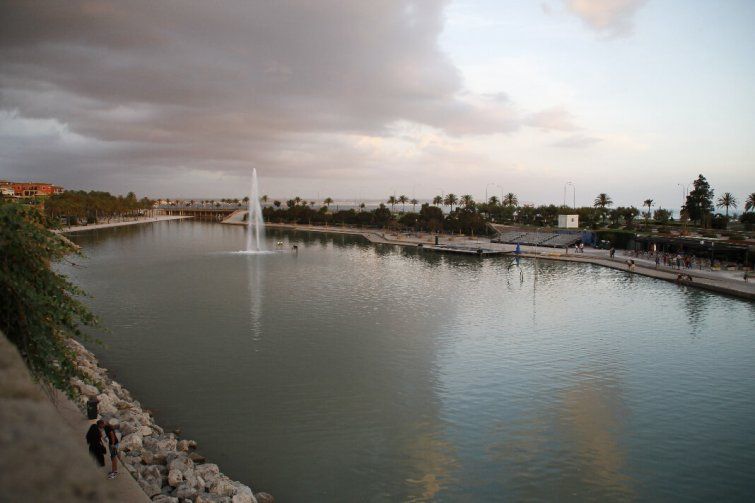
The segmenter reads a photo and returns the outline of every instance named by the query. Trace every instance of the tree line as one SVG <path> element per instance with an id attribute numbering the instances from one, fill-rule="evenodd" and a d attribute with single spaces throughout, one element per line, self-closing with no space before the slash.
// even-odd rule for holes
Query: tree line
<path id="1" fill-rule="evenodd" d="M 143 215 L 145 211 L 151 209 L 153 205 L 153 201 L 145 197 L 140 199 L 131 191 L 125 196 L 120 195 L 116 196 L 108 192 L 94 191 L 66 191 L 66 192 L 48 197 L 44 201 L 44 211 L 50 222 L 62 222 L 69 225 L 74 225 L 81 222 L 96 223 L 103 220 L 109 222 L 114 218 L 119 219 Z"/>

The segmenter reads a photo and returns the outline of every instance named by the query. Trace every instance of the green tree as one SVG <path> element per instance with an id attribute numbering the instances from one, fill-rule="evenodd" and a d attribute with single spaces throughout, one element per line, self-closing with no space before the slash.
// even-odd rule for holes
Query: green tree
<path id="1" fill-rule="evenodd" d="M 416 198 L 412 198 L 409 202 L 412 204 L 413 208 L 413 212 L 416 212 L 416 206 L 419 202 Z"/>
<path id="2" fill-rule="evenodd" d="M 397 202 L 402 204 L 402 212 L 406 211 L 405 210 L 405 203 L 409 201 L 409 198 L 405 195 L 400 195 L 397 200 Z"/>
<path id="3" fill-rule="evenodd" d="M 602 218 L 604 224 L 606 220 L 606 208 L 614 204 L 609 196 L 605 193 L 601 193 L 594 199 L 594 207 L 601 209 Z"/>
<path id="4" fill-rule="evenodd" d="M 754 209 L 755 209 L 755 192 L 749 195 L 746 201 L 745 206 L 745 211 L 748 212 Z"/>
<path id="5" fill-rule="evenodd" d="M 472 196 L 468 194 L 466 194 L 461 196 L 460 200 L 463 205 L 468 208 L 472 207 L 474 204 L 474 200 Z"/>
<path id="6" fill-rule="evenodd" d="M 725 207 L 725 214 L 728 223 L 729 210 L 729 206 L 735 209 L 737 208 L 737 200 L 731 193 L 727 192 L 722 195 L 722 196 L 718 198 L 716 206 L 720 208 L 721 207 Z"/>
<path id="7" fill-rule="evenodd" d="M 660 208 L 655 211 L 653 217 L 656 222 L 662 225 L 667 223 L 671 218 L 671 212 L 666 209 Z"/>
<path id="8" fill-rule="evenodd" d="M 432 203 L 437 206 L 443 204 L 443 197 L 439 195 L 438 195 L 434 197 Z"/>
<path id="9" fill-rule="evenodd" d="M 647 228 L 651 214 L 651 207 L 652 207 L 654 203 L 653 199 L 646 199 L 643 203 L 643 207 L 647 206 L 648 210 L 646 214 L 645 213 L 646 226 Z"/>
<path id="10" fill-rule="evenodd" d="M 701 173 L 693 183 L 693 189 L 686 198 L 686 202 L 683 208 L 689 219 L 697 222 L 707 228 L 713 208 L 713 202 L 714 192 L 704 176 Z"/>
<path id="11" fill-rule="evenodd" d="M 391 212 L 395 211 L 394 210 L 395 204 L 398 202 L 396 197 L 392 195 L 387 199 L 387 203 L 391 205 Z"/>
<path id="12" fill-rule="evenodd" d="M 495 206 L 499 204 L 499 199 L 494 195 L 489 198 L 488 203 L 491 206 Z"/>
<path id="13" fill-rule="evenodd" d="M 72 395 L 71 378 L 82 376 L 75 363 L 76 355 L 66 342 L 73 337 L 86 339 L 80 328 L 84 325 L 96 325 L 97 320 L 76 297 L 84 295 L 82 290 L 51 268 L 51 263 L 78 251 L 71 243 L 45 228 L 44 217 L 35 209 L 12 203 L 0 205 L 0 328 L 17 347 L 35 377 Z"/>
<path id="14" fill-rule="evenodd" d="M 451 210 L 452 212 L 453 210 L 453 206 L 457 204 L 458 203 L 458 199 L 456 195 L 452 193 L 448 193 L 450 194 L 447 194 L 444 200 L 444 205 L 449 206 L 450 206 Z"/>
<path id="15" fill-rule="evenodd" d="M 518 206 L 519 202 L 517 196 L 513 193 L 510 192 L 505 195 L 503 200 L 503 204 L 506 206 L 510 207 L 514 207 Z"/>
<path id="16" fill-rule="evenodd" d="M 323 201 L 327 209 L 328 211 L 329 209 L 329 205 L 333 203 L 333 199 L 329 197 L 326 197 Z"/>

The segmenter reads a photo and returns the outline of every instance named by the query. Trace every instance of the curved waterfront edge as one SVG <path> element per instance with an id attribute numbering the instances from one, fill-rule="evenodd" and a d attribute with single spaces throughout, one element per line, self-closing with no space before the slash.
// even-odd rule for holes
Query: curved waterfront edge
<path id="1" fill-rule="evenodd" d="M 83 411 L 89 399 L 97 399 L 100 416 L 106 421 L 114 419 L 118 422 L 122 436 L 120 443 L 120 462 L 134 478 L 143 492 L 155 503 L 177 503 L 182 500 L 197 503 L 274 503 L 274 498 L 268 493 L 252 491 L 251 487 L 224 475 L 216 464 L 210 463 L 196 451 L 197 444 L 194 440 L 181 439 L 174 433 L 167 433 L 157 424 L 149 411 L 143 409 L 139 401 L 133 398 L 128 390 L 108 376 L 107 370 L 100 366 L 95 355 L 78 342 L 70 340 L 69 345 L 76 354 L 76 364 L 91 384 L 75 378 L 72 383 L 79 393 L 77 404 Z"/>
<path id="2" fill-rule="evenodd" d="M 616 259 L 588 254 L 565 253 L 562 249 L 549 248 L 546 252 L 542 247 L 522 245 L 520 257 L 527 258 L 586 263 L 624 271 L 630 274 L 636 274 L 676 283 L 680 272 L 693 278 L 692 281 L 682 281 L 682 285 L 698 288 L 747 300 L 755 300 L 755 283 L 750 283 L 735 281 L 725 278 L 713 278 L 692 270 L 681 271 L 658 269 L 646 266 L 637 260 L 631 271 L 623 259 Z M 391 234 L 377 230 L 361 229 L 346 227 L 328 227 L 294 224 L 266 223 L 267 228 L 292 230 L 296 231 L 354 235 L 363 237 L 374 244 L 388 244 L 415 247 L 433 243 L 433 236 L 429 234 L 414 236 Z M 462 244 L 466 241 L 472 247 L 480 244 L 467 236 L 444 237 L 455 244 Z M 516 245 L 485 243 L 486 246 L 496 247 L 506 251 L 513 251 Z M 232 225 L 236 222 L 223 222 Z M 601 251 L 607 255 L 607 251 Z"/>

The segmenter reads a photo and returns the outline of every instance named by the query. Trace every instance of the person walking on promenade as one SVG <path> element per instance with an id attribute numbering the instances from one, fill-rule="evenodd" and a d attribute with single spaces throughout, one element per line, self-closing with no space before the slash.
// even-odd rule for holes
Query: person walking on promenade
<path id="1" fill-rule="evenodd" d="M 678 270 L 682 270 L 681 269 L 682 258 L 681 255 L 677 253 L 675 261 L 676 261 L 676 266 Z"/>
<path id="2" fill-rule="evenodd" d="M 658 269 L 660 264 L 660 256 L 657 254 L 656 253 L 655 259 L 655 263 L 656 269 Z"/>
<path id="3" fill-rule="evenodd" d="M 579 249 L 580 253 L 584 253 L 584 245 L 581 241 L 579 244 Z"/>
<path id="4" fill-rule="evenodd" d="M 104 427 L 104 431 L 107 438 L 111 462 L 111 471 L 107 477 L 111 479 L 117 477 L 117 459 L 119 444 L 119 438 L 118 434 L 119 426 L 116 420 L 111 420 L 111 422 Z"/>
<path id="5" fill-rule="evenodd" d="M 106 423 L 101 419 L 92 424 L 88 430 L 85 437 L 88 445 L 90 454 L 93 456 L 100 466 L 105 466 L 104 453 L 105 455 L 105 448 L 102 442 L 103 433 L 102 429 Z"/>
<path id="6" fill-rule="evenodd" d="M 615 255 L 615 248 L 612 246 L 609 251 L 609 255 L 611 259 L 613 259 Z"/>
<path id="7" fill-rule="evenodd" d="M 743 278 L 745 283 L 746 282 L 747 284 L 749 277 L 749 271 L 745 270 L 744 273 Z"/>

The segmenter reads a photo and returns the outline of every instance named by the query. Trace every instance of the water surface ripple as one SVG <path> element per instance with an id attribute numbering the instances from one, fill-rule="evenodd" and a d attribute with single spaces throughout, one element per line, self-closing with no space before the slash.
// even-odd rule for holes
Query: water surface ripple
<path id="1" fill-rule="evenodd" d="M 747 500 L 755 491 L 755 311 L 754 304 L 590 265 L 523 260 L 523 281 L 506 257 L 484 259 L 436 255 L 414 249 L 370 245 L 357 238 L 299 233 L 268 233 L 268 250 L 283 240 L 283 251 L 297 244 L 299 251 L 260 256 L 228 253 L 244 248 L 245 228 L 189 221 L 174 221 L 72 235 L 88 256 L 81 268 L 62 267 L 94 297 L 89 302 L 112 333 L 101 335 L 108 347 L 93 347 L 103 362 L 155 414 L 162 425 L 199 441 L 200 451 L 231 476 L 273 493 L 281 501 L 504 501 Z"/>

